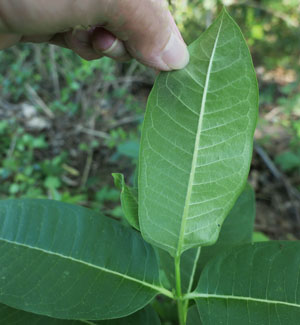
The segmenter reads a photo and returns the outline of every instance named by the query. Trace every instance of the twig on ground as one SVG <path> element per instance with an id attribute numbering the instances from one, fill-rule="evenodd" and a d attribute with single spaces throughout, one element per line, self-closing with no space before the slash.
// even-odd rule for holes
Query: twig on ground
<path id="1" fill-rule="evenodd" d="M 36 105 L 41 108 L 44 113 L 51 119 L 55 119 L 53 118 L 55 117 L 53 113 L 33 88 L 28 84 L 25 86 L 29 96 L 28 95 L 29 99 L 33 105 Z"/>
<path id="2" fill-rule="evenodd" d="M 34 61 L 36 64 L 39 72 L 43 78 L 46 78 L 47 76 L 47 72 L 45 68 L 45 65 L 42 58 L 42 48 L 41 46 L 36 44 L 32 44 L 33 46 L 35 60 Z"/>
<path id="3" fill-rule="evenodd" d="M 7 158 L 10 159 L 12 158 L 14 153 L 15 149 L 17 143 L 18 135 L 16 132 L 12 139 L 10 145 L 7 155 Z"/>
<path id="4" fill-rule="evenodd" d="M 96 137 L 107 140 L 111 138 L 109 134 L 102 131 L 95 130 L 86 128 L 82 126 L 79 125 L 76 129 L 76 132 L 80 133 L 84 133 L 88 135 Z"/>
<path id="5" fill-rule="evenodd" d="M 83 188 L 84 188 L 86 184 L 90 173 L 91 167 L 93 162 L 94 150 L 91 148 L 88 152 L 88 153 L 85 166 L 84 169 L 81 181 L 81 183 L 80 187 Z"/>
<path id="6" fill-rule="evenodd" d="M 299 191 L 295 188 L 285 176 L 284 174 L 280 172 L 271 159 L 265 151 L 260 145 L 255 142 L 254 143 L 254 148 L 257 153 L 268 168 L 273 176 L 279 181 L 281 181 L 285 188 L 293 206 L 296 216 L 298 223 L 298 227 L 300 227 L 300 214 L 299 209 L 300 199 L 300 195 Z"/>
<path id="7" fill-rule="evenodd" d="M 106 130 L 110 130 L 118 127 L 121 126 L 128 124 L 137 122 L 137 121 L 141 120 L 142 116 L 127 116 L 117 121 L 108 127 L 104 129 Z"/>
<path id="8" fill-rule="evenodd" d="M 260 157 L 271 172 L 272 174 L 277 180 L 281 180 L 283 176 L 279 170 L 277 168 L 271 159 L 265 151 L 260 145 L 255 142 L 254 143 L 254 148 L 257 153 Z"/>
<path id="9" fill-rule="evenodd" d="M 59 79 L 58 75 L 57 66 L 55 58 L 56 46 L 54 45 L 49 45 L 49 53 L 51 65 L 51 76 L 55 94 L 57 99 L 59 99 L 61 95 Z"/>

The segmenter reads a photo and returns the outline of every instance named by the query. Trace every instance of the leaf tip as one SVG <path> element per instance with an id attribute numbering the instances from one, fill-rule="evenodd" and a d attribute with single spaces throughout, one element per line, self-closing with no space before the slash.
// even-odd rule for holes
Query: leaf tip
<path id="1" fill-rule="evenodd" d="M 121 190 L 123 186 L 124 180 L 124 175 L 120 173 L 113 173 L 111 174 L 114 180 L 114 183 L 117 189 Z"/>

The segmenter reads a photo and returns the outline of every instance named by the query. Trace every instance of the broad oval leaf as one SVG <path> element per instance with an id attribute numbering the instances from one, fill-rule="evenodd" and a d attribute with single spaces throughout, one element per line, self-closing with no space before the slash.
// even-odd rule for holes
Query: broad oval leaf
<path id="1" fill-rule="evenodd" d="M 201 275 L 196 291 L 189 296 L 196 301 L 203 324 L 217 325 L 226 323 L 232 325 L 272 324 L 277 325 L 299 324 L 300 314 L 300 242 L 278 242 L 275 241 L 244 245 L 220 255 L 208 263 Z"/>
<path id="2" fill-rule="evenodd" d="M 76 319 L 106 319 L 123 317 L 132 313 L 146 305 L 161 289 L 159 285 L 159 272 L 154 250 L 148 245 L 136 231 L 121 225 L 117 222 L 85 208 L 48 200 L 9 200 L 0 202 L 0 302 L 16 308 L 57 318 Z"/>
<path id="3" fill-rule="evenodd" d="M 0 324 L 7 325 L 74 325 L 120 325 L 160 325 L 161 323 L 158 316 L 154 310 L 149 305 L 145 308 L 131 315 L 124 318 L 109 320 L 100 321 L 72 320 L 65 320 L 52 318 L 45 316 L 35 314 L 12 308 L 2 304 L 0 304 Z"/>
<path id="4" fill-rule="evenodd" d="M 172 256 L 179 255 L 184 251 L 195 246 L 212 244 L 217 240 L 221 225 L 244 186 L 249 170 L 252 151 L 252 144 L 258 109 L 258 91 L 255 73 L 249 51 L 239 28 L 224 9 L 221 14 L 213 24 L 199 39 L 189 46 L 191 59 L 189 65 L 183 70 L 160 74 L 156 81 L 148 102 L 142 133 L 139 172 L 139 211 L 140 225 L 143 237 L 150 243 L 168 251 Z"/>

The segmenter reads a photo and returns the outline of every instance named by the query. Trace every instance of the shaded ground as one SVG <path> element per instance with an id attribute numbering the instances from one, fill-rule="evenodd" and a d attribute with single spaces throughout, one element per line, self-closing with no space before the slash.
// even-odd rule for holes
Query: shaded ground
<path id="1" fill-rule="evenodd" d="M 255 141 L 253 158 L 249 180 L 256 192 L 256 198 L 257 210 L 255 227 L 257 231 L 261 231 L 273 239 L 290 240 L 300 239 L 300 175 L 299 170 L 291 172 L 284 173 L 274 162 L 275 157 L 279 154 L 288 150 L 293 139 L 293 135 L 288 128 L 282 126 L 281 121 L 289 119 L 299 119 L 299 116 L 288 115 L 285 110 L 273 103 L 277 101 L 274 97 L 272 103 L 260 105 L 260 117 L 255 134 Z M 261 86 L 261 93 L 270 83 L 276 87 L 286 85 L 296 80 L 295 72 L 289 70 L 278 69 L 265 73 L 262 71 L 257 71 Z"/>
<path id="2" fill-rule="evenodd" d="M 285 175 L 279 180 L 265 163 L 259 154 L 255 150 L 252 165 L 252 169 L 249 178 L 250 182 L 254 188 L 256 193 L 256 216 L 255 229 L 264 233 L 273 239 L 290 240 L 300 239 L 300 222 L 299 218 L 300 204 L 299 193 L 291 184 L 291 180 Z"/>

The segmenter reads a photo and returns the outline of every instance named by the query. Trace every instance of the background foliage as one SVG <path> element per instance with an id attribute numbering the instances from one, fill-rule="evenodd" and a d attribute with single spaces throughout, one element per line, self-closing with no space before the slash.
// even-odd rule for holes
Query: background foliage
<path id="1" fill-rule="evenodd" d="M 135 167 L 138 155 L 140 129 L 147 97 L 155 77 L 154 72 L 133 61 L 122 65 L 107 58 L 91 62 L 84 61 L 68 50 L 46 45 L 24 44 L 0 53 L 0 198 L 51 198 L 65 202 L 76 203 L 101 211 L 114 218 L 123 218 L 119 202 L 119 190 L 114 187 L 111 172 L 123 172 L 128 183 L 135 184 Z M 300 28 L 300 6 L 298 0 L 264 0 L 258 1 L 218 0 L 172 0 L 170 6 L 187 43 L 191 42 L 212 22 L 222 5 L 227 5 L 230 12 L 240 25 L 252 53 L 261 91 L 259 124 L 257 129 L 255 150 L 250 181 L 256 191 L 257 201 L 256 229 L 266 233 L 269 237 L 289 239 L 299 238 L 300 203 L 300 80 L 299 76 Z"/>

